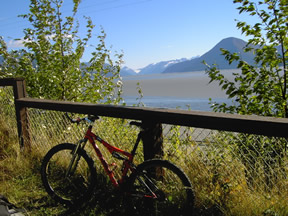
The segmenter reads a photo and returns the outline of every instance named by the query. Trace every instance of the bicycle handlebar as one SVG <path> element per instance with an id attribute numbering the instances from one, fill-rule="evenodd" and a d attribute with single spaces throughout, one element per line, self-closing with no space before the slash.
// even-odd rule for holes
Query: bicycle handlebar
<path id="1" fill-rule="evenodd" d="M 67 112 L 65 114 L 68 119 L 69 119 L 71 123 L 76 123 L 78 124 L 82 121 L 86 121 L 90 123 L 95 121 L 96 120 L 100 118 L 98 116 L 88 115 L 88 117 L 86 117 L 82 118 L 78 117 L 75 119 L 71 118 Z"/>
<path id="2" fill-rule="evenodd" d="M 79 124 L 82 121 L 87 121 L 89 123 L 93 123 L 94 121 L 99 119 L 99 116 L 89 115 L 86 117 L 82 118 L 78 117 L 75 119 L 71 118 L 68 113 L 67 111 L 65 114 L 67 118 L 68 118 L 71 123 L 75 123 Z M 133 125 L 134 125 L 142 129 L 144 129 L 143 124 L 142 122 L 132 121 L 128 124 Z"/>

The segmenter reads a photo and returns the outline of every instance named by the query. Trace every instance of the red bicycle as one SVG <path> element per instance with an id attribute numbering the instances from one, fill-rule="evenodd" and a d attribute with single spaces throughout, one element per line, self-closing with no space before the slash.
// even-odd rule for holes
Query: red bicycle
<path id="1" fill-rule="evenodd" d="M 67 116 L 72 123 L 88 122 L 89 126 L 83 139 L 79 140 L 76 144 L 65 143 L 57 145 L 48 151 L 43 160 L 41 168 L 41 175 L 43 184 L 46 190 L 51 197 L 58 202 L 69 206 L 82 204 L 90 199 L 95 189 L 97 183 L 96 172 L 94 162 L 84 149 L 88 140 L 91 144 L 111 181 L 113 186 L 120 189 L 134 214 L 157 215 L 183 215 L 188 212 L 190 215 L 194 202 L 194 196 L 191 184 L 188 178 L 182 170 L 167 160 L 155 159 L 145 161 L 137 166 L 133 162 L 136 151 L 145 130 L 142 123 L 133 121 L 129 124 L 136 125 L 141 129 L 136 140 L 134 147 L 130 153 L 111 145 L 92 132 L 92 124 L 100 117 L 96 116 L 90 116 L 83 118 L 72 119 L 67 113 Z M 105 146 L 113 157 L 123 162 L 120 179 L 117 179 L 113 171 L 109 166 L 102 154 L 95 141 L 99 142 Z"/>

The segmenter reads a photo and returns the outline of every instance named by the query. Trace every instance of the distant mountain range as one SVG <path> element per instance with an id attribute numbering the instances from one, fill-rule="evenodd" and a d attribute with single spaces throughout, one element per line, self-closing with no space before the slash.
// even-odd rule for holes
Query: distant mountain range
<path id="1" fill-rule="evenodd" d="M 177 60 L 164 61 L 159 63 L 151 64 L 141 69 L 138 74 L 146 74 L 167 73 L 184 72 L 201 71 L 205 70 L 206 66 L 201 62 L 205 61 L 210 65 L 217 64 L 219 69 L 232 69 L 237 68 L 236 63 L 228 64 L 228 62 L 222 54 L 221 48 L 225 49 L 233 53 L 239 53 L 240 57 L 244 60 L 250 64 L 253 64 L 254 60 L 254 56 L 252 52 L 244 52 L 243 49 L 247 44 L 244 40 L 232 37 L 228 37 L 230 38 L 223 39 L 210 50 L 201 56 L 193 58 L 189 60 L 184 58 Z M 126 76 L 128 70 L 130 75 L 136 75 L 137 73 L 128 67 L 124 67 L 120 72 L 122 76 Z"/>
<path id="2" fill-rule="evenodd" d="M 231 52 L 232 53 L 238 53 L 242 59 L 250 64 L 253 64 L 254 60 L 254 55 L 252 51 L 250 52 L 244 52 L 243 49 L 246 45 L 248 43 L 243 40 L 236 38 L 231 37 L 222 40 L 215 46 L 213 48 L 203 55 L 196 59 L 194 59 L 180 63 L 175 64 L 165 70 L 164 73 L 179 72 L 181 72 L 202 71 L 206 69 L 206 67 L 203 63 L 204 60 L 208 65 L 217 64 L 218 68 L 221 69 L 232 69 L 237 68 L 237 63 L 235 62 L 229 65 L 228 61 L 224 59 L 226 58 L 222 55 L 222 53 L 220 49 L 222 48 L 227 50 Z"/>
<path id="3" fill-rule="evenodd" d="M 124 68 L 121 68 L 120 73 L 122 77 L 126 76 L 137 75 L 137 73 L 132 69 L 126 66 L 122 67 Z"/>
<path id="4" fill-rule="evenodd" d="M 149 64 L 149 65 L 143 68 L 142 67 L 138 73 L 137 73 L 132 69 L 126 66 L 122 68 L 120 72 L 121 76 L 139 75 L 151 74 L 155 74 L 164 72 L 168 67 L 177 63 L 183 62 L 188 60 L 187 58 L 183 58 L 181 59 L 171 60 L 167 61 L 163 61 L 156 63 Z"/>
<path id="5" fill-rule="evenodd" d="M 254 56 L 252 52 L 244 52 L 243 49 L 247 43 L 243 40 L 234 37 L 230 37 L 222 40 L 217 44 L 210 50 L 201 56 L 194 57 L 190 59 L 185 58 L 173 60 L 166 61 L 162 61 L 158 63 L 149 64 L 147 67 L 141 68 L 139 73 L 136 73 L 134 70 L 127 67 L 123 67 L 120 72 L 121 76 L 142 75 L 148 74 L 171 73 L 183 72 L 202 71 L 206 69 L 206 66 L 201 62 L 205 61 L 210 65 L 217 64 L 219 69 L 234 69 L 238 67 L 235 62 L 229 65 L 227 61 L 222 54 L 220 49 L 222 48 L 227 50 L 233 53 L 239 53 L 240 57 L 244 60 L 250 64 L 254 64 Z M 4 60 L 0 55 L 0 63 Z"/>
<path id="6" fill-rule="evenodd" d="M 158 63 L 149 64 L 149 65 L 141 69 L 139 73 L 141 75 L 150 74 L 161 73 L 163 72 L 172 65 L 183 62 L 189 60 L 186 58 L 181 58 L 183 59 L 179 59 L 167 61 L 162 61 Z"/>

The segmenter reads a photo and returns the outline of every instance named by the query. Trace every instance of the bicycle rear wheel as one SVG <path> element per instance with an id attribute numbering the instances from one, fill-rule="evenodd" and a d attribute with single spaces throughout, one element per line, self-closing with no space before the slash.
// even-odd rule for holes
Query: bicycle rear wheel
<path id="1" fill-rule="evenodd" d="M 176 216 L 189 214 L 191 215 L 194 203 L 194 195 L 191 184 L 188 178 L 181 169 L 168 161 L 155 159 L 153 160 L 149 160 L 144 162 L 137 167 L 135 172 L 131 175 L 128 187 L 130 197 L 130 201 L 129 205 L 131 206 L 134 215 L 178 215 Z"/>
<path id="2" fill-rule="evenodd" d="M 83 149 L 78 149 L 77 153 L 74 152 L 76 146 L 75 144 L 63 143 L 65 144 L 60 144 L 52 148 L 45 156 L 42 163 L 41 170 L 41 176 L 43 184 L 46 190 L 51 197 L 58 202 L 66 205 L 73 206 L 82 204 L 86 200 L 90 199 L 94 189 L 96 180 L 96 172 L 93 160 L 91 159 Z"/>

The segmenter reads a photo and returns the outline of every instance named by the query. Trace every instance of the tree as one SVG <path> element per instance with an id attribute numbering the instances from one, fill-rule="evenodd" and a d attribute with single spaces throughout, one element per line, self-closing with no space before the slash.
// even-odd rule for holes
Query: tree
<path id="1" fill-rule="evenodd" d="M 262 1 L 238 0 L 232 1 L 241 5 L 237 8 L 240 14 L 247 13 L 251 16 L 255 16 L 259 18 L 260 22 L 250 25 L 245 22 L 238 21 L 237 26 L 245 35 L 251 37 L 243 51 L 253 51 L 255 55 L 254 60 L 256 64 L 250 65 L 242 59 L 237 53 L 230 53 L 229 51 L 222 49 L 223 54 L 228 63 L 237 62 L 237 67 L 242 72 L 233 72 L 234 79 L 230 80 L 226 77 L 217 69 L 217 65 L 209 66 L 206 71 L 210 78 L 210 82 L 217 81 L 228 97 L 234 101 L 233 105 L 221 104 L 216 103 L 212 105 L 213 110 L 216 111 L 243 114 L 252 114 L 265 116 L 288 117 L 287 98 L 288 48 L 288 0 L 266 0 Z M 287 149 L 287 140 L 245 134 L 234 135 L 233 133 L 231 138 L 235 140 L 235 149 L 234 153 L 238 152 L 242 161 L 246 168 L 246 176 L 248 184 L 253 187 L 256 173 L 263 169 L 266 185 L 269 188 L 273 187 L 275 181 L 283 173 L 283 157 L 285 157 Z"/>
<path id="2" fill-rule="evenodd" d="M 24 29 L 24 38 L 21 39 L 25 47 L 24 49 L 9 51 L 4 39 L 0 36 L 0 58 L 3 58 L 0 68 L 0 77 L 24 77 L 27 84 L 27 91 L 29 96 L 39 98 L 76 101 L 96 102 L 105 101 L 108 103 L 115 103 L 119 102 L 122 88 L 121 78 L 119 73 L 122 62 L 122 54 L 115 54 L 116 59 L 114 62 L 110 54 L 110 50 L 106 47 L 105 40 L 106 35 L 103 29 L 98 37 L 98 41 L 89 63 L 81 63 L 81 59 L 92 37 L 92 32 L 95 27 L 89 17 L 85 17 L 87 23 L 86 28 L 86 35 L 83 39 L 79 35 L 79 24 L 76 20 L 76 16 L 80 0 L 73 0 L 73 4 L 72 15 L 64 18 L 61 12 L 62 0 L 30 0 L 30 13 L 20 16 L 30 21 L 31 27 Z"/>
<path id="3" fill-rule="evenodd" d="M 254 51 L 255 57 L 255 65 L 250 65 L 242 59 L 237 53 L 230 53 L 229 51 L 222 49 L 223 54 L 229 63 L 238 62 L 237 68 L 242 71 L 233 73 L 234 80 L 228 79 L 217 69 L 217 65 L 209 66 L 206 71 L 210 78 L 210 82 L 218 81 L 222 89 L 226 91 L 226 95 L 234 101 L 234 105 L 220 104 L 216 103 L 212 105 L 213 110 L 216 111 L 243 114 L 253 114 L 267 116 L 288 117 L 287 98 L 288 49 L 288 0 L 267 0 L 261 1 L 235 0 L 232 2 L 242 4 L 238 7 L 239 13 L 248 13 L 249 15 L 258 17 L 260 21 L 253 25 L 250 25 L 245 22 L 238 21 L 237 26 L 247 36 L 251 37 L 243 51 Z"/>

